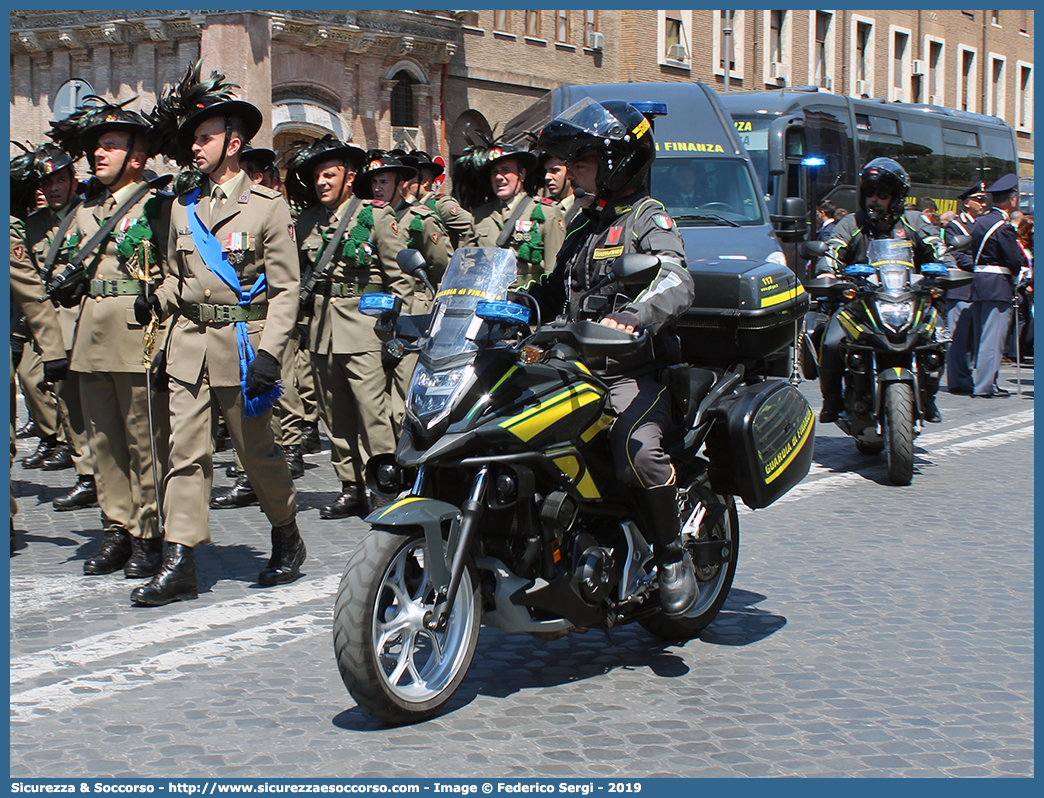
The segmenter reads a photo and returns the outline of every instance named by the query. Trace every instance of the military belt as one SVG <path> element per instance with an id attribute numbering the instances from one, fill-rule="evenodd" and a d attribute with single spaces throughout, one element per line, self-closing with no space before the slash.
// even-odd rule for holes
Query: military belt
<path id="1" fill-rule="evenodd" d="M 143 281 L 134 279 L 90 279 L 89 297 L 111 297 L 116 296 L 139 295 L 143 290 Z"/>
<path id="2" fill-rule="evenodd" d="M 1003 266 L 992 264 L 984 264 L 980 265 L 974 265 L 974 273 L 989 273 L 1006 275 L 1010 277 L 1012 273 L 1010 269 Z"/>
<path id="3" fill-rule="evenodd" d="M 181 308 L 182 314 L 190 320 L 198 323 L 216 325 L 221 324 L 261 320 L 267 317 L 268 304 L 257 303 L 244 306 L 234 305 L 224 305 L 201 303 L 182 303 Z"/>
<path id="4" fill-rule="evenodd" d="M 359 296 L 366 293 L 381 292 L 381 287 L 375 284 L 365 283 L 360 285 L 354 282 L 324 282 L 317 286 L 316 293 L 324 296 L 345 298 Z"/>

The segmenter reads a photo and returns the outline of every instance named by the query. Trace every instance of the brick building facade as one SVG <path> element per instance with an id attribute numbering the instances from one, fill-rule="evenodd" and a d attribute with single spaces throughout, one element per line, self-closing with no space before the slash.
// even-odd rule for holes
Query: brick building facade
<path id="1" fill-rule="evenodd" d="M 1019 9 L 995 11 L 647 10 L 307 11 L 221 13 L 201 11 L 14 11 L 10 13 L 11 139 L 38 142 L 52 119 L 89 91 L 122 101 L 137 96 L 130 108 L 144 109 L 202 53 L 205 71 L 217 68 L 243 87 L 243 97 L 270 111 L 255 144 L 283 150 L 291 141 L 330 132 L 364 147 L 418 147 L 447 157 L 464 149 L 467 129 L 494 130 L 558 83 L 702 80 L 721 92 L 816 84 L 823 91 L 941 105 L 1000 116 L 1016 130 L 1022 175 L 1033 173 L 1033 11 Z"/>

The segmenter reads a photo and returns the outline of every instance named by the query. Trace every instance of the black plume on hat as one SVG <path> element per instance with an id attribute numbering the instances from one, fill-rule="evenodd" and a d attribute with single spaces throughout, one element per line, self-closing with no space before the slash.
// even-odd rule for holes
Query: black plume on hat
<path id="1" fill-rule="evenodd" d="M 310 142 L 300 141 L 293 144 L 286 156 L 287 171 L 285 184 L 291 201 L 302 207 L 314 204 L 318 202 L 311 175 L 311 170 L 322 161 L 335 158 L 343 158 L 356 172 L 361 168 L 365 155 L 361 148 L 342 142 L 330 133 Z"/>
<path id="2" fill-rule="evenodd" d="M 85 154 L 91 159 L 96 141 L 108 130 L 123 130 L 130 133 L 151 136 L 152 132 L 150 121 L 139 113 L 124 108 L 138 97 L 117 104 L 110 103 L 98 95 L 88 95 L 83 98 L 85 103 L 63 120 L 50 122 L 51 128 L 47 135 L 74 160 Z M 154 145 L 147 155 L 154 155 L 156 151 Z"/>

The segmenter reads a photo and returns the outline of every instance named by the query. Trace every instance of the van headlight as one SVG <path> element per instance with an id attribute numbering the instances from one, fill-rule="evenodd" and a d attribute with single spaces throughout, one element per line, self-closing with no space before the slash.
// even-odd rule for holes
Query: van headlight
<path id="1" fill-rule="evenodd" d="M 913 301 L 896 302 L 898 303 L 878 301 L 877 307 L 880 318 L 885 325 L 893 331 L 897 332 L 909 325 L 912 320 L 913 310 Z"/>
<path id="2" fill-rule="evenodd" d="M 766 261 L 774 263 L 784 266 L 788 265 L 785 257 L 783 251 L 776 250 L 767 256 Z"/>

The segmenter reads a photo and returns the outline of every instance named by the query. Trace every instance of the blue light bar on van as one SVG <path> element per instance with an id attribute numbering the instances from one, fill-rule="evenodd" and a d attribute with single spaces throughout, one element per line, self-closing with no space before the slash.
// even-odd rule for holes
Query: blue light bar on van
<path id="1" fill-rule="evenodd" d="M 662 102 L 648 101 L 639 101 L 630 103 L 634 108 L 646 116 L 663 116 L 668 114 L 668 107 L 666 103 Z"/>
<path id="2" fill-rule="evenodd" d="M 380 316 L 395 309 L 395 305 L 397 297 L 390 294 L 373 292 L 364 294 L 360 299 L 358 308 L 360 313 L 370 316 Z"/>
<path id="3" fill-rule="evenodd" d="M 866 277 L 874 274 L 874 268 L 867 264 L 856 264 L 845 267 L 845 276 Z"/>
<path id="4" fill-rule="evenodd" d="M 475 315 L 488 322 L 522 325 L 528 323 L 530 315 L 529 309 L 523 305 L 504 300 L 479 300 L 476 306 Z"/>
<path id="5" fill-rule="evenodd" d="M 825 159 L 814 156 L 810 156 L 803 159 L 802 158 L 801 165 L 807 167 L 821 167 L 826 165 Z"/>

